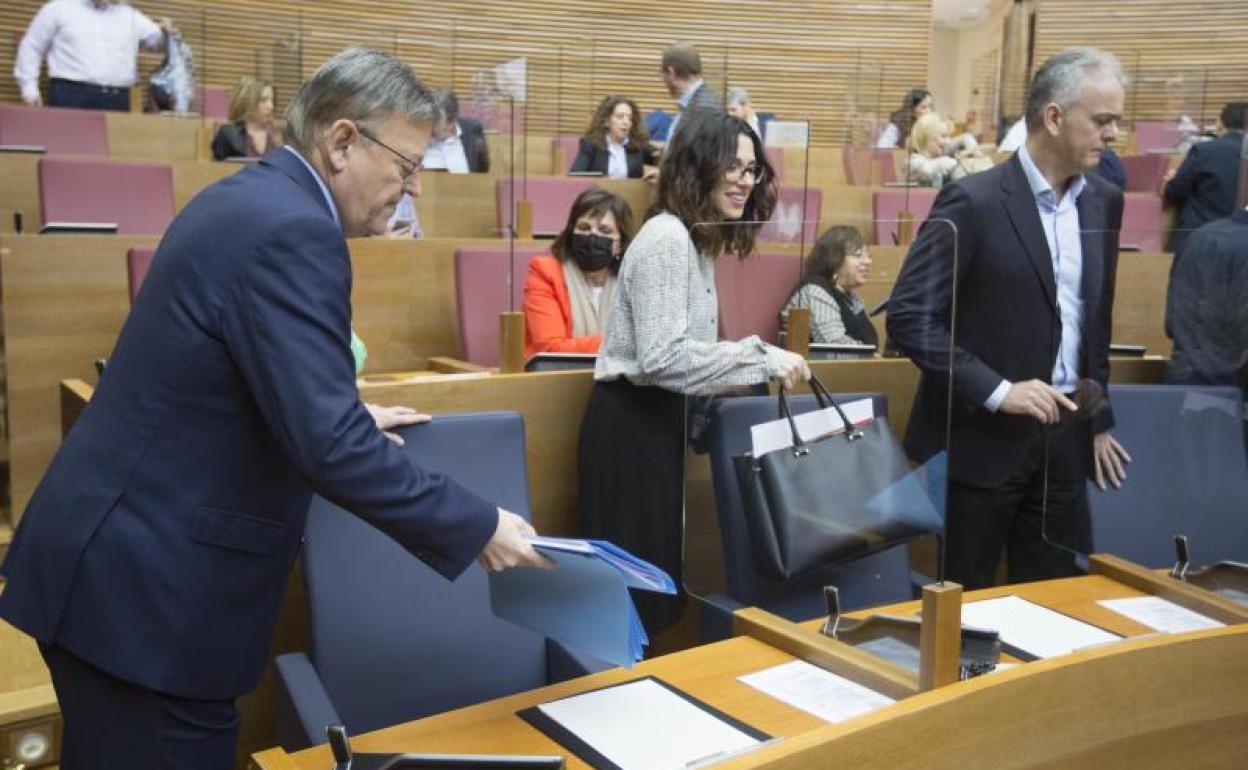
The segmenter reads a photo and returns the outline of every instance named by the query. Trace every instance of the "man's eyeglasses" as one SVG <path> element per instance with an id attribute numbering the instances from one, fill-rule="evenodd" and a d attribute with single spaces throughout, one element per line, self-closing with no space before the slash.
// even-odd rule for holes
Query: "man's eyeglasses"
<path id="1" fill-rule="evenodd" d="M 738 163 L 734 163 L 725 173 L 726 180 L 733 183 L 741 182 L 747 174 L 756 184 L 761 183 L 766 177 L 766 172 L 765 167 L 758 163 L 754 163 L 747 166 L 743 166 Z"/>
<path id="2" fill-rule="evenodd" d="M 422 170 L 422 161 L 416 161 L 397 151 L 380 140 L 370 131 L 361 126 L 356 125 L 358 132 L 367 139 L 387 150 L 399 160 L 399 168 L 402 181 L 405 185 L 417 174 Z"/>

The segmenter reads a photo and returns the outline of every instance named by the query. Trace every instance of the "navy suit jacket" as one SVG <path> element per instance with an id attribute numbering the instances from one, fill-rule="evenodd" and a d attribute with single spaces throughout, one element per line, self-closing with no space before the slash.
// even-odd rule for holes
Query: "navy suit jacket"
<path id="1" fill-rule="evenodd" d="M 461 131 L 461 139 L 470 173 L 487 173 L 490 168 L 490 156 L 482 124 L 478 121 L 467 118 L 461 118 L 457 121 Z"/>
<path id="2" fill-rule="evenodd" d="M 1019 468 L 1031 442 L 1039 438 L 1038 422 L 1029 417 L 993 413 L 982 405 L 1003 379 L 1013 382 L 1034 379 L 1050 382 L 1061 336 L 1061 321 L 1052 262 L 1037 207 L 1018 157 L 943 187 L 911 247 L 889 300 L 887 326 L 891 339 L 922 371 L 906 437 L 907 452 L 922 461 L 946 447 L 946 409 L 954 271 L 953 254 L 957 244 L 957 308 L 949 475 L 959 482 L 987 488 L 998 486 Z M 1086 173 L 1086 187 L 1078 199 L 1082 252 L 1081 296 L 1084 302 L 1080 373 L 1106 386 L 1109 372 L 1108 351 L 1123 200 L 1122 191 L 1092 173 Z M 1089 423 L 1088 446 L 1090 460 L 1090 434 L 1112 428 L 1113 414 L 1108 408 Z"/>
<path id="3" fill-rule="evenodd" d="M 1205 224 L 1231 215 L 1235 210 L 1240 170 L 1240 160 L 1244 138 L 1243 131 L 1229 131 L 1217 139 L 1193 145 L 1174 177 L 1164 187 L 1164 198 L 1182 205 L 1168 248 L 1174 252 L 1179 252 L 1190 233 Z"/>
<path id="4" fill-rule="evenodd" d="M 288 574 L 299 550 L 313 491 L 369 521 L 449 579 L 463 571 L 495 532 L 496 509 L 443 476 L 422 471 L 382 435 L 359 399 L 350 349 L 351 266 L 346 242 L 311 172 L 288 150 L 281 149 L 200 193 L 169 226 L 92 399 L 63 443 L 27 507 L 2 570 L 9 582 L 0 597 L 0 616 L 41 641 L 56 644 L 117 677 L 157 691 L 198 699 L 229 699 L 254 687 L 265 665 Z"/>

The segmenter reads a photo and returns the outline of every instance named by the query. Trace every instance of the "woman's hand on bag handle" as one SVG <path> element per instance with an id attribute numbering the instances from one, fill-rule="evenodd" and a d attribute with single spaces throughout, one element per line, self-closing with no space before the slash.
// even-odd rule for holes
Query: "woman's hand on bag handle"
<path id="1" fill-rule="evenodd" d="M 777 356 L 777 368 L 775 376 L 785 389 L 790 389 L 800 382 L 810 381 L 811 373 L 807 361 L 802 355 L 785 350 L 780 350 Z"/>

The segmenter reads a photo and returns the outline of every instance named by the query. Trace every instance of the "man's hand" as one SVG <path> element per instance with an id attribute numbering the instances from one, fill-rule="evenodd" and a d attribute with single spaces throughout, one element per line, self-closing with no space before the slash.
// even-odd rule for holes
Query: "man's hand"
<path id="1" fill-rule="evenodd" d="M 23 96 L 23 101 L 27 106 L 34 107 L 41 107 L 43 104 L 40 93 L 36 92 L 33 96 L 29 97 Z"/>
<path id="2" fill-rule="evenodd" d="M 1061 410 L 1066 409 L 1073 412 L 1077 410 L 1076 404 L 1047 383 L 1035 379 L 1012 384 L 999 408 L 1001 413 L 1030 416 L 1044 424 L 1055 424 L 1061 419 Z"/>
<path id="3" fill-rule="evenodd" d="M 1097 434 L 1094 438 L 1095 481 L 1102 491 L 1107 490 L 1106 479 L 1115 489 L 1120 488 L 1122 483 L 1126 479 L 1125 466 L 1133 460 L 1121 444 L 1107 431 Z"/>
<path id="4" fill-rule="evenodd" d="M 782 351 L 776 376 L 785 388 L 791 388 L 799 382 L 809 381 L 811 376 L 808 364 L 804 357 L 790 351 Z"/>
<path id="5" fill-rule="evenodd" d="M 521 517 L 504 509 L 498 508 L 499 519 L 497 529 L 480 554 L 478 561 L 487 571 L 500 571 L 517 566 L 533 566 L 552 570 L 555 565 L 552 560 L 536 551 L 529 542 L 524 539 L 526 535 L 536 534 L 534 528 Z"/>
<path id="6" fill-rule="evenodd" d="M 365 407 L 373 418 L 378 428 L 395 444 L 400 447 L 404 445 L 404 440 L 398 435 L 390 431 L 394 428 L 428 422 L 432 420 L 431 416 L 403 406 L 383 406 L 365 403 Z"/>

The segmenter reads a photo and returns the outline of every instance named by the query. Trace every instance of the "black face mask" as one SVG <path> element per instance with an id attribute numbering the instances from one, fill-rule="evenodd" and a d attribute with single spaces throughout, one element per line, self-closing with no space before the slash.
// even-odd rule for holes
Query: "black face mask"
<path id="1" fill-rule="evenodd" d="M 583 272 L 590 272 L 602 269 L 610 265 L 614 257 L 615 241 L 611 238 L 589 233 L 573 233 L 569 240 L 569 249 L 572 257 Z"/>

